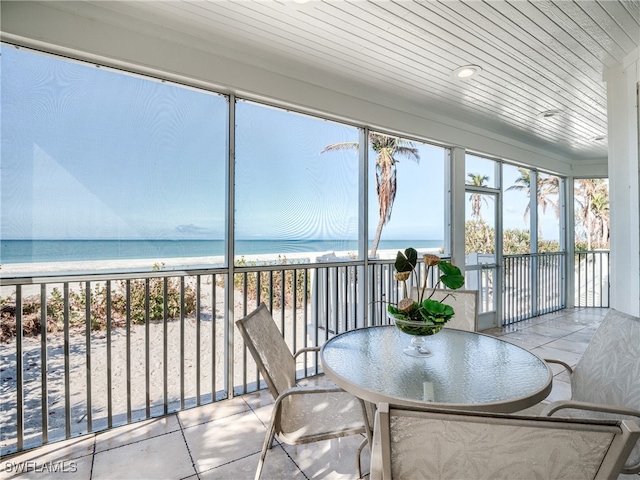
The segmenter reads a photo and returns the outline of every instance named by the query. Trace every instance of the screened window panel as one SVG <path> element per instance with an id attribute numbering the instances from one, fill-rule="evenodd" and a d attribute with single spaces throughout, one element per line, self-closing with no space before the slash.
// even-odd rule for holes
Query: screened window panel
<path id="1" fill-rule="evenodd" d="M 225 97 L 203 91 L 15 48 L 2 47 L 2 184 L 2 264 L 54 262 L 69 262 L 74 269 L 82 268 L 78 261 L 110 262 L 113 267 L 153 268 L 162 259 L 165 268 L 197 262 L 193 257 L 208 257 L 208 264 L 223 263 L 225 214 L 227 108 Z"/>
<path id="2" fill-rule="evenodd" d="M 446 221 L 445 202 L 447 180 L 445 176 L 445 163 L 448 157 L 446 149 L 417 141 L 371 132 L 369 136 L 368 228 L 369 256 L 376 256 L 380 258 L 394 258 L 397 251 L 412 247 L 422 252 L 430 251 L 436 253 L 444 252 L 445 225 Z M 395 196 L 389 193 L 395 191 Z"/>
<path id="3" fill-rule="evenodd" d="M 302 258 L 313 261 L 319 258 L 330 259 L 351 259 L 358 254 L 358 171 L 359 130 L 342 124 L 245 101 L 238 101 L 236 105 L 235 222 L 235 248 L 236 260 L 264 261 Z"/>

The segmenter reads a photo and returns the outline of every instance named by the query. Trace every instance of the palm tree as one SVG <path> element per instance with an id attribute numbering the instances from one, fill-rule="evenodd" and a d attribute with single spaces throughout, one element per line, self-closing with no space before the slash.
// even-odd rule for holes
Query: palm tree
<path id="1" fill-rule="evenodd" d="M 419 155 L 418 150 L 412 142 L 403 139 L 370 132 L 368 136 L 369 145 L 376 154 L 376 189 L 379 207 L 379 219 L 370 256 L 375 257 L 383 228 L 391 217 L 391 213 L 397 190 L 396 165 L 399 161 L 398 158 L 406 158 L 419 162 Z M 329 145 L 324 148 L 321 153 L 330 151 L 349 150 L 359 151 L 359 142 L 345 142 Z"/>
<path id="2" fill-rule="evenodd" d="M 592 203 L 593 213 L 596 220 L 595 238 L 596 248 L 607 248 L 609 237 L 609 199 L 608 192 L 598 191 L 594 197 Z"/>
<path id="3" fill-rule="evenodd" d="M 596 248 L 606 246 L 608 242 L 609 232 L 609 204 L 608 185 L 605 179 L 577 179 L 575 183 L 574 194 L 576 201 L 579 206 L 579 213 L 576 217 L 580 222 L 585 231 L 587 239 L 587 250 L 591 250 L 595 246 Z"/>
<path id="4" fill-rule="evenodd" d="M 545 176 L 539 175 L 537 183 L 537 203 L 544 215 L 548 206 L 553 207 L 556 218 L 559 218 L 560 211 L 558 202 L 551 199 L 550 197 L 557 196 L 559 192 L 559 181 L 557 177 L 553 176 Z M 515 181 L 514 185 L 507 188 L 507 190 L 524 191 L 529 199 L 531 192 L 531 181 L 530 170 L 522 167 L 517 167 L 521 175 Z M 524 214 L 524 220 L 527 221 L 530 213 L 530 203 L 527 203 Z"/>
<path id="5" fill-rule="evenodd" d="M 470 199 L 472 210 L 472 216 L 482 221 L 481 209 L 483 201 L 488 207 L 488 203 L 487 198 L 478 193 L 472 193 Z M 470 180 L 467 184 L 478 187 L 484 187 L 489 179 L 488 175 L 484 175 L 469 173 L 468 176 Z"/>

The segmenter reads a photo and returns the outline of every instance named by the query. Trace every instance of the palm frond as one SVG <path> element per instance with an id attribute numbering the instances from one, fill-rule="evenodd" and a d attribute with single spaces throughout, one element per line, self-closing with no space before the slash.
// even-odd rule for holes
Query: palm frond
<path id="1" fill-rule="evenodd" d="M 339 143 L 328 145 L 319 153 L 323 153 L 331 151 L 335 151 L 358 150 L 359 148 L 359 142 L 342 142 L 344 143 Z"/>

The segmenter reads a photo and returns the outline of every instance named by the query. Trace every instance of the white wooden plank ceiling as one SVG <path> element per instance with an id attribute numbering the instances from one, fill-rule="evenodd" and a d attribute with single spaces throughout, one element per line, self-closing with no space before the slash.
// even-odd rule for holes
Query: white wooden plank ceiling
<path id="1" fill-rule="evenodd" d="M 597 138 L 607 134 L 605 70 L 620 64 L 637 48 L 640 41 L 640 0 L 485 1 L 351 0 L 319 1 L 184 0 L 143 2 L 60 2 L 60 8 L 69 9 L 93 8 L 107 15 L 118 13 L 149 22 L 170 30 L 209 40 L 224 41 L 238 51 L 288 64 L 301 73 L 307 68 L 361 84 L 369 91 L 380 90 L 389 91 L 432 112 L 471 123 L 537 145 L 545 145 L 575 160 L 587 161 L 606 157 L 607 141 Z M 452 77 L 452 70 L 467 64 L 481 66 L 482 72 L 466 81 Z M 560 110 L 560 115 L 546 119 L 542 114 L 550 110 Z"/>

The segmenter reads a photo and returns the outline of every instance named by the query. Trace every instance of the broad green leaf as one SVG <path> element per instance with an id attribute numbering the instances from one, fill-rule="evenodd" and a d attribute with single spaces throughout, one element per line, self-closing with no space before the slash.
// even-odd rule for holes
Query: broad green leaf
<path id="1" fill-rule="evenodd" d="M 426 311 L 433 315 L 441 315 L 445 313 L 445 305 L 438 301 L 430 299 L 425 299 L 422 303 Z"/>
<path id="2" fill-rule="evenodd" d="M 413 271 L 417 263 L 417 259 L 418 255 L 416 250 L 412 248 L 407 248 L 404 252 L 398 251 L 396 258 L 395 264 L 395 268 L 397 272 L 409 272 Z"/>
<path id="3" fill-rule="evenodd" d="M 461 288 L 464 284 L 465 280 L 459 268 L 446 261 L 441 261 L 438 265 L 439 270 L 444 274 L 440 276 L 440 281 L 446 286 L 451 289 L 457 289 Z"/>

